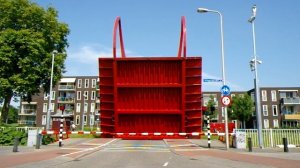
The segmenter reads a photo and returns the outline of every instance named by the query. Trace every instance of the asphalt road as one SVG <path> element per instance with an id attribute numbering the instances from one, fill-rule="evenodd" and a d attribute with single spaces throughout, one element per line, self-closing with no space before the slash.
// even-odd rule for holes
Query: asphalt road
<path id="1" fill-rule="evenodd" d="M 182 168 L 209 167 L 215 168 L 238 167 L 248 168 L 261 167 L 299 167 L 300 160 L 296 159 L 288 159 L 265 156 L 250 154 L 244 152 L 228 151 L 217 149 L 209 149 L 199 146 L 193 141 L 184 139 L 182 140 L 142 140 L 144 141 L 134 140 L 106 139 L 77 139 L 65 141 L 64 145 L 61 149 L 54 144 L 38 150 L 26 151 L 5 155 L 0 155 L 0 167 L 24 167 L 28 168 L 55 167 L 90 168 L 94 167 L 113 168 L 155 168 L 159 167 Z M 294 157 L 300 157 L 300 153 L 296 152 L 287 154 L 289 155 L 294 154 Z"/>

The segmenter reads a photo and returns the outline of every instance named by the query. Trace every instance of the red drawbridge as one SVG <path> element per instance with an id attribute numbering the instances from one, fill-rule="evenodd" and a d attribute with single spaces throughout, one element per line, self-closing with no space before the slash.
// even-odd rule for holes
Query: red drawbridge
<path id="1" fill-rule="evenodd" d="M 194 135 L 199 135 L 202 129 L 202 92 L 201 88 L 202 74 L 202 57 L 186 57 L 186 30 L 185 17 L 181 17 L 181 30 L 179 48 L 177 57 L 126 57 L 122 35 L 121 22 L 120 17 L 117 17 L 114 25 L 113 36 L 113 58 L 99 58 L 99 76 L 100 80 L 99 84 L 100 92 L 100 126 L 103 137 L 119 137 L 125 139 L 151 139 L 174 138 L 185 138 Z M 118 30 L 121 56 L 117 58 L 117 32 Z"/>

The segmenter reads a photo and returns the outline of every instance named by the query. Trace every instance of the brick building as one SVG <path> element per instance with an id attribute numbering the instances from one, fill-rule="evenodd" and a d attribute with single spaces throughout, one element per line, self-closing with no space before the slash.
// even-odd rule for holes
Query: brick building
<path id="1" fill-rule="evenodd" d="M 53 89 L 51 100 L 51 106 L 53 110 L 51 112 L 51 119 L 50 126 L 52 123 L 52 121 L 58 120 L 63 113 L 64 119 L 74 122 L 77 127 L 81 128 L 82 124 L 82 118 L 84 121 L 84 127 L 93 127 L 97 126 L 99 115 L 98 111 L 100 103 L 98 95 L 99 88 L 98 85 L 98 76 L 67 76 L 69 77 L 64 77 L 57 83 Z M 46 125 L 47 112 L 49 107 L 49 97 L 47 93 L 41 93 L 32 97 L 32 101 L 30 103 L 26 102 L 21 102 L 21 108 L 19 112 L 19 124 L 34 125 L 34 126 L 45 127 Z M 64 110 L 62 114 L 61 106 L 64 106 Z"/>

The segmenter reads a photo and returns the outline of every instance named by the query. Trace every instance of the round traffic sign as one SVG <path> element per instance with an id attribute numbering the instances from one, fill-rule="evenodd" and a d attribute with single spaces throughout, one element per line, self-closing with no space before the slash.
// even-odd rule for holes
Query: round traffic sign
<path id="1" fill-rule="evenodd" d="M 221 101 L 224 106 L 228 106 L 231 102 L 231 100 L 229 96 L 223 96 L 221 99 Z"/>
<path id="2" fill-rule="evenodd" d="M 225 85 L 224 84 L 221 88 L 221 92 L 223 96 L 227 96 L 230 95 L 230 90 L 229 86 Z"/>

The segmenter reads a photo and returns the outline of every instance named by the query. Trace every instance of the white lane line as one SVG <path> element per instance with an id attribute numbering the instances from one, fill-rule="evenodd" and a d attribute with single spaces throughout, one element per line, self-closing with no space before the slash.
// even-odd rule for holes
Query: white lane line
<path id="1" fill-rule="evenodd" d="M 68 154 L 62 155 L 63 157 L 78 153 L 79 153 L 92 150 L 99 148 L 100 148 L 109 144 L 117 140 L 118 139 L 114 139 L 106 143 L 93 148 L 89 148 L 79 151 L 73 152 Z"/>
<path id="2" fill-rule="evenodd" d="M 180 145 L 170 145 L 171 148 L 176 147 L 198 147 L 198 145 L 194 144 L 182 144 Z"/>
<path id="3" fill-rule="evenodd" d="M 182 152 L 187 151 L 204 151 L 209 149 L 205 149 L 201 148 L 199 149 L 173 149 L 176 151 L 184 151 Z"/>
<path id="4" fill-rule="evenodd" d="M 82 145 L 86 145 L 97 146 L 100 144 L 98 143 L 82 143 Z"/>
<path id="5" fill-rule="evenodd" d="M 168 166 L 169 162 L 165 162 L 163 166 L 164 167 Z"/>

